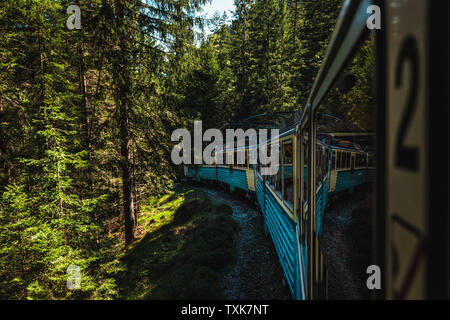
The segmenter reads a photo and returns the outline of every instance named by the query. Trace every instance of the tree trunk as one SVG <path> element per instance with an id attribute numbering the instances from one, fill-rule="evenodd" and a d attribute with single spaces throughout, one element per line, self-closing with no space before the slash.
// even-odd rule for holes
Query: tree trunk
<path id="1" fill-rule="evenodd" d="M 125 225 L 125 239 L 127 244 L 134 242 L 136 223 L 134 213 L 134 209 L 132 189 L 133 185 L 132 180 L 131 159 L 130 148 L 130 137 L 129 122 L 130 96 L 131 79 L 129 74 L 128 39 L 122 30 L 119 36 L 119 41 L 118 64 L 117 62 L 118 72 L 116 75 L 117 85 L 117 101 L 120 107 L 120 128 L 121 150 L 122 179 L 123 181 L 123 198 Z M 118 24 L 119 29 L 125 23 L 124 8 L 122 0 L 117 0 L 116 4 Z"/>
<path id="2" fill-rule="evenodd" d="M 129 110 L 129 100 L 127 95 L 125 95 L 121 102 L 120 109 L 120 124 L 121 146 L 122 168 L 123 193 L 125 224 L 125 238 L 127 244 L 133 242 L 135 233 L 135 221 L 132 188 L 131 164 L 130 157 L 130 137 L 128 124 L 129 120 L 128 118 Z"/>

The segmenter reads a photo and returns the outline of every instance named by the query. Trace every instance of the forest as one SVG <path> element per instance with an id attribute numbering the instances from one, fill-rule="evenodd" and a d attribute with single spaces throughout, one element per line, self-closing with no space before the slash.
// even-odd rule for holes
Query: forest
<path id="1" fill-rule="evenodd" d="M 170 163 L 171 133 L 177 128 L 192 128 L 194 120 L 202 120 L 204 129 L 217 128 L 252 115 L 270 112 L 294 112 L 304 105 L 329 43 L 341 6 L 341 0 L 235 0 L 235 12 L 230 15 L 216 13 L 212 19 L 206 19 L 200 10 L 209 0 L 2 0 L 0 9 L 0 299 L 111 299 L 127 297 L 125 280 L 127 255 L 156 223 L 146 220 L 146 212 L 157 211 L 158 205 L 174 203 L 187 191 L 174 192 L 173 187 L 183 170 Z M 79 266 L 83 274 L 81 290 L 66 290 L 67 268 L 73 265 Z M 68 30 L 66 8 L 74 3 L 81 8 L 81 30 Z M 352 68 L 354 76 L 360 74 L 357 68 Z M 206 27 L 213 31 L 209 34 L 204 31 Z"/>

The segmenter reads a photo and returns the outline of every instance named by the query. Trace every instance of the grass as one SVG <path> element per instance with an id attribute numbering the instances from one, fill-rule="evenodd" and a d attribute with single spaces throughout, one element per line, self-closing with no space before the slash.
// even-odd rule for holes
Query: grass
<path id="1" fill-rule="evenodd" d="M 215 205 L 200 191 L 192 189 L 167 194 L 159 198 L 152 198 L 144 205 L 138 218 L 140 238 L 121 259 L 125 269 L 116 277 L 120 290 L 120 298 L 125 299 L 218 299 L 222 297 L 220 283 L 225 267 L 234 260 L 234 251 L 233 236 L 238 225 L 232 218 L 232 209 L 224 205 Z"/>

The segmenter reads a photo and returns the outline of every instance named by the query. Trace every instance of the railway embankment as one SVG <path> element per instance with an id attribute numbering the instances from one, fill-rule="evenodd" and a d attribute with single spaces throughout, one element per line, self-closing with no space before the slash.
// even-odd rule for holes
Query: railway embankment
<path id="1" fill-rule="evenodd" d="M 234 262 L 227 267 L 221 283 L 222 290 L 223 294 L 226 299 L 291 299 L 291 295 L 283 277 L 283 273 L 274 247 L 269 236 L 265 234 L 262 215 L 257 211 L 255 206 L 240 198 L 236 195 L 231 195 L 225 192 L 214 189 L 201 188 L 202 190 L 210 199 L 216 203 L 230 206 L 232 210 L 232 218 L 238 223 L 239 227 L 234 235 L 235 255 Z"/>

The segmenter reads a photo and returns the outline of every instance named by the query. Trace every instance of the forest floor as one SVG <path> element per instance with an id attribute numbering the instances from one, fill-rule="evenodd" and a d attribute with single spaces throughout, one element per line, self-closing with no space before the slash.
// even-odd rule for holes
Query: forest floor
<path id="1" fill-rule="evenodd" d="M 371 191 L 369 186 L 362 186 L 355 189 L 353 193 L 347 192 L 343 192 L 334 200 L 330 198 L 323 220 L 323 231 L 320 240 L 324 256 L 324 260 L 328 268 L 328 298 L 332 300 L 351 300 L 370 299 L 370 292 L 366 286 L 366 282 L 367 278 L 366 269 L 370 264 L 372 250 L 371 243 L 372 230 L 371 225 Z"/>
<path id="2" fill-rule="evenodd" d="M 138 218 L 139 227 L 137 232 L 140 238 L 136 242 L 122 258 L 123 269 L 116 277 L 121 299 L 222 299 L 220 284 L 226 266 L 234 260 L 235 254 L 233 239 L 238 226 L 232 217 L 232 209 L 228 206 L 214 203 L 201 191 L 196 188 L 187 188 L 183 187 L 162 197 L 150 199 L 142 209 Z"/>

